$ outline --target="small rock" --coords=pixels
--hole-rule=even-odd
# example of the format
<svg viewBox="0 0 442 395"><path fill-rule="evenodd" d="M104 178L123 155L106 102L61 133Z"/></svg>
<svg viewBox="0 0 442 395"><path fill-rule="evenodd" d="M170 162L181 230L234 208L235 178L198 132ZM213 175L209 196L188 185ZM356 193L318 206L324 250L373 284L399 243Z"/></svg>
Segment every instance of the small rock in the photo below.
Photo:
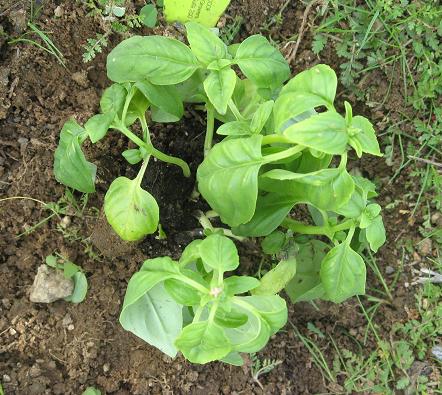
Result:
<svg viewBox="0 0 442 395"><path fill-rule="evenodd" d="M54 11L54 16L58 18L62 17L64 13L62 6L60 6L60 5L56 7Z"/></svg>
<svg viewBox="0 0 442 395"><path fill-rule="evenodd" d="M110 364L106 363L103 365L103 372L105 373L109 372L110 368Z"/></svg>
<svg viewBox="0 0 442 395"><path fill-rule="evenodd" d="M74 330L75 328L73 324L71 324L67 326L67 330L70 331Z"/></svg>
<svg viewBox="0 0 442 395"><path fill-rule="evenodd" d="M30 369L29 371L29 375L31 378L35 378L40 376L42 372L42 371L37 365L33 365Z"/></svg>
<svg viewBox="0 0 442 395"><path fill-rule="evenodd" d="M9 334L12 336L14 336L17 332L14 328L10 328L9 330Z"/></svg>
<svg viewBox="0 0 442 395"><path fill-rule="evenodd" d="M62 218L60 222L60 224L65 230L71 223L71 218L68 216L66 216Z"/></svg>
<svg viewBox="0 0 442 395"><path fill-rule="evenodd" d="M71 314L66 314L62 321L62 326L64 327L68 327L71 323L72 325L73 321L70 315Z"/></svg>
<svg viewBox="0 0 442 395"><path fill-rule="evenodd" d="M442 214L438 212L435 212L431 217L431 222L435 225L439 227L442 227Z"/></svg>
<svg viewBox="0 0 442 395"><path fill-rule="evenodd" d="M71 75L72 80L82 87L87 88L89 85L89 81L87 77L86 71L83 70L83 71L76 72Z"/></svg>
<svg viewBox="0 0 442 395"><path fill-rule="evenodd" d="M3 382L8 383L6 382L11 382L11 377L9 375L5 374L4 374L2 378L3 380Z"/></svg>
<svg viewBox="0 0 442 395"><path fill-rule="evenodd" d="M30 294L30 301L36 303L50 303L71 295L74 289L74 284L72 279L66 279L62 272L56 270L48 267L45 263L39 267L32 286Z"/></svg>
<svg viewBox="0 0 442 395"><path fill-rule="evenodd" d="M26 10L22 9L18 9L20 10L14 10L10 12L10 20L11 20L14 27L15 32L18 33L23 33L27 28L27 23Z"/></svg>
<svg viewBox="0 0 442 395"><path fill-rule="evenodd" d="M388 265L387 267L386 265L385 272L388 276L389 275L394 273L395 271L395 270L392 266Z"/></svg>
<svg viewBox="0 0 442 395"><path fill-rule="evenodd" d="M434 356L440 361L442 361L442 346L434 346L431 351Z"/></svg>
<svg viewBox="0 0 442 395"><path fill-rule="evenodd" d="M11 302L8 300L10 299L4 298L3 297L2 302L1 300L3 306L7 309L9 309L11 306Z"/></svg>
<svg viewBox="0 0 442 395"><path fill-rule="evenodd" d="M419 242L417 246L418 250L421 255L426 256L430 255L432 250L432 242L430 238L426 238Z"/></svg>

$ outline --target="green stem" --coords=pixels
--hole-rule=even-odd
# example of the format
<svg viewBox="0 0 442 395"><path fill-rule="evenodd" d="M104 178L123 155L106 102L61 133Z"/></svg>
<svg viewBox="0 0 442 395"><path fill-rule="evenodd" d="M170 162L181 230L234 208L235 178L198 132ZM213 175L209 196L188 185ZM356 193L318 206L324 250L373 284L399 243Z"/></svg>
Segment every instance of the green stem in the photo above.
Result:
<svg viewBox="0 0 442 395"><path fill-rule="evenodd" d="M145 114L143 114L140 118L140 122L142 127L143 133L143 138L146 143L151 144L150 134L146 119Z"/></svg>
<svg viewBox="0 0 442 395"><path fill-rule="evenodd" d="M210 292L207 288L195 281L183 275L179 276L176 276L176 279L182 282L187 284L196 289L200 292L204 294L208 294Z"/></svg>
<svg viewBox="0 0 442 395"><path fill-rule="evenodd" d="M214 110L213 106L209 103L206 104L207 114L207 123L205 139L204 144L204 157L206 157L212 146L212 143L214 131Z"/></svg>
<svg viewBox="0 0 442 395"><path fill-rule="evenodd" d="M136 178L137 184L139 186L141 186L141 183L148 165L150 157L150 155L148 155L145 159L142 164Z"/></svg>
<svg viewBox="0 0 442 395"><path fill-rule="evenodd" d="M334 226L330 226L326 225L323 226L307 225L295 220L289 218L285 218L281 225L291 230L296 233L312 235L325 235L329 238L332 239L335 233L344 230L354 228L354 220L350 219Z"/></svg>
<svg viewBox="0 0 442 395"><path fill-rule="evenodd" d="M289 157L294 155L300 152L305 149L305 147L300 145L298 145L288 149L274 154L268 155L264 157L265 163L275 162Z"/></svg>
<svg viewBox="0 0 442 395"><path fill-rule="evenodd" d="M290 143L290 140L286 137L283 135L276 134L273 134L269 135L263 136L262 143L262 145L264 145L276 143Z"/></svg>
<svg viewBox="0 0 442 395"><path fill-rule="evenodd" d="M213 304L211 307L208 319L209 324L212 324L214 320L215 316L219 303L219 299L217 299Z"/></svg>
<svg viewBox="0 0 442 395"><path fill-rule="evenodd" d="M130 91L127 95L125 101L125 102L122 114L122 123L125 124L126 117L129 105L131 100L135 93L136 88L134 87L132 87Z"/></svg>
<svg viewBox="0 0 442 395"><path fill-rule="evenodd" d="M231 110L235 117L237 121L244 121L245 119L239 111L232 99L230 99L228 103L228 106L230 110Z"/></svg>

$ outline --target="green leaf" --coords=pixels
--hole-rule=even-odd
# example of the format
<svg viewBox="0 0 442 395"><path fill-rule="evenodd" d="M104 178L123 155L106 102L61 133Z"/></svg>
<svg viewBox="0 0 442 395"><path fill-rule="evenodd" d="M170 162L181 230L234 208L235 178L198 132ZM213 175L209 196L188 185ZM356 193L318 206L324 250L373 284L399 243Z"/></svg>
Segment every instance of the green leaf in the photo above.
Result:
<svg viewBox="0 0 442 395"><path fill-rule="evenodd" d="M80 271L76 271L72 278L73 278L74 284L74 290L72 294L64 299L64 300L75 304L80 303L84 300L87 294L88 286L87 279L84 273Z"/></svg>
<svg viewBox="0 0 442 395"><path fill-rule="evenodd" d="M225 293L229 296L233 296L239 294L245 293L259 286L261 281L253 277L247 276L230 276L224 280Z"/></svg>
<svg viewBox="0 0 442 395"><path fill-rule="evenodd" d="M100 100L100 108L102 113L104 114L108 113L121 115L125 102L127 91L122 85L118 84L113 84L105 90Z"/></svg>
<svg viewBox="0 0 442 395"><path fill-rule="evenodd" d="M248 307L255 311L253 314L250 310L239 307L239 311L243 311L248 317L247 322L242 326L235 328L226 328L225 333L229 339L235 351L250 353L256 352L262 349L267 343L269 339L271 331L269 325L254 308L254 307L250 305Z"/></svg>
<svg viewBox="0 0 442 395"><path fill-rule="evenodd" d="M379 214L381 211L381 206L375 203L373 204L369 204L364 210L361 216L359 228L363 229L367 228Z"/></svg>
<svg viewBox="0 0 442 395"><path fill-rule="evenodd" d="M366 237L371 249L376 253L380 247L385 243L386 239L385 229L382 218L379 214L370 224L366 229Z"/></svg>
<svg viewBox="0 0 442 395"><path fill-rule="evenodd" d="M286 303L284 299L277 295L254 295L252 296L238 297L243 301L252 306L266 322L269 326L270 330L270 335L274 334L286 324L288 316L288 312Z"/></svg>
<svg viewBox="0 0 442 395"><path fill-rule="evenodd" d="M227 47L221 39L212 31L206 27L194 22L190 22L186 24L187 36L191 49L200 62L206 66L210 64L211 62L228 57Z"/></svg>
<svg viewBox="0 0 442 395"><path fill-rule="evenodd" d="M280 252L286 242L286 234L280 231L275 231L264 238L261 243L261 246L265 254L274 255Z"/></svg>
<svg viewBox="0 0 442 395"><path fill-rule="evenodd" d="M303 145L328 154L336 154L340 155L345 153L348 140L348 136L346 128L345 120L339 113L332 111L327 112L314 115L285 129L283 133L292 143Z"/></svg>
<svg viewBox="0 0 442 395"><path fill-rule="evenodd" d="M221 304L218 308L215 315L215 322L220 326L226 328L236 328L246 323L248 319L248 316L234 308L228 309L230 310L224 309Z"/></svg>
<svg viewBox="0 0 442 395"><path fill-rule="evenodd" d="M365 294L366 270L365 263L359 254L352 250L348 243L344 242L331 249L324 258L321 265L320 274L321 281L325 290L326 298L336 303L340 303L349 298L355 295L360 295Z"/></svg>
<svg viewBox="0 0 442 395"><path fill-rule="evenodd" d="M232 60L228 59L219 59L211 62L207 67L208 70L216 70L218 71L223 69L227 67L228 66L232 65Z"/></svg>
<svg viewBox="0 0 442 395"><path fill-rule="evenodd" d="M329 110L334 108L333 103L335 98L337 86L337 81L336 72L328 66L323 64L319 64L298 74L287 83L281 91L281 95L288 93L299 92L316 96L322 99Z"/></svg>
<svg viewBox="0 0 442 395"><path fill-rule="evenodd" d="M239 138L234 140L224 141L215 145L199 167L197 173L198 186L201 193L213 209L219 214L223 222L233 227L249 221L254 215L258 191L258 172L265 159L261 156L261 147L262 135L257 135L247 138Z"/></svg>
<svg viewBox="0 0 442 395"><path fill-rule="evenodd" d="M57 181L65 185L84 193L91 193L95 191L95 186L96 166L87 161L80 147L80 143L84 138L86 133L82 127L73 120L69 120L64 125L61 131L60 136L59 144L55 152L54 159L54 174Z"/></svg>
<svg viewBox="0 0 442 395"><path fill-rule="evenodd" d="M129 149L122 152L122 156L131 164L133 165L138 163L143 160L143 156L140 151L140 149Z"/></svg>
<svg viewBox="0 0 442 395"><path fill-rule="evenodd" d="M232 347L222 328L215 324L205 321L201 322L192 323L185 327L175 342L176 347L182 352L186 359L193 363L203 364L224 358L232 351Z"/></svg>
<svg viewBox="0 0 442 395"><path fill-rule="evenodd" d="M161 86L152 85L149 81L144 80L135 83L135 85L149 101L152 104L171 116L174 121L178 121L184 114L183 104L176 86L169 86L165 85Z"/></svg>
<svg viewBox="0 0 442 395"><path fill-rule="evenodd" d="M243 136L251 135L253 134L248 121L232 121L223 124L217 129L216 133L220 135L224 135Z"/></svg>
<svg viewBox="0 0 442 395"><path fill-rule="evenodd" d="M105 136L111 124L115 117L115 113L107 113L103 114L98 114L93 116L85 123L84 127L92 143L95 143L101 139Z"/></svg>
<svg viewBox="0 0 442 395"><path fill-rule="evenodd" d="M239 353L235 352L232 352L225 357L221 359L222 362L235 366L243 366L244 362L244 361Z"/></svg>
<svg viewBox="0 0 442 395"><path fill-rule="evenodd" d="M141 8L139 15L142 22L146 27L153 28L157 23L158 12L156 8L153 4L148 4Z"/></svg>
<svg viewBox="0 0 442 395"><path fill-rule="evenodd" d="M382 156L373 126L369 120L364 117L360 116L354 116L352 120L349 130L350 136L349 140L349 144L356 150L358 157L361 157L363 152L378 156Z"/></svg>
<svg viewBox="0 0 442 395"><path fill-rule="evenodd" d="M181 267L187 266L188 264L196 262L200 257L200 252L199 245L201 244L202 240L193 240L192 242L187 245L183 251L179 261Z"/></svg>
<svg viewBox="0 0 442 395"><path fill-rule="evenodd" d="M350 199L347 203L335 210L337 214L339 214L349 218L358 218L362 213L366 206L366 200L363 195L364 193L357 183L355 182L355 188L353 193L350 198ZM352 177L354 182L355 181L355 177Z"/></svg>
<svg viewBox="0 0 442 395"><path fill-rule="evenodd" d="M152 83L158 85L172 85L186 80L196 71L199 66L197 60L188 47L179 41L171 38L160 36L134 36L125 40L116 46L109 54L107 60L107 73L110 80L117 82L141 81L147 79Z"/></svg>
<svg viewBox="0 0 442 395"><path fill-rule="evenodd" d="M297 270L295 275L287 285L285 290L293 303L313 300L321 297L324 291L317 293L318 289L320 292L321 284L320 273L321 263L329 246L320 240L312 240L307 243L299 245L299 251L296 257L297 261Z"/></svg>
<svg viewBox="0 0 442 395"><path fill-rule="evenodd" d="M297 199L290 194L284 194L270 193L264 196L259 195L257 200L255 213L254 214L250 221L235 227L233 229L234 234L241 236L254 237L266 236L275 230L282 222L296 203Z"/></svg>
<svg viewBox="0 0 442 395"><path fill-rule="evenodd" d="M81 270L80 267L72 262L65 260L63 266L63 273L65 278L70 278L74 276L75 274Z"/></svg>
<svg viewBox="0 0 442 395"><path fill-rule="evenodd" d="M280 292L294 276L296 272L296 259L292 258L291 259L283 260L278 263L273 269L268 272L262 277L260 281L261 283L259 287L253 289L251 292L254 295L273 295Z"/></svg>
<svg viewBox="0 0 442 395"><path fill-rule="evenodd" d="M215 270L222 272L234 270L239 266L239 256L235 245L232 240L224 236L217 234L212 234L202 241L199 245L200 256L204 264Z"/></svg>
<svg viewBox="0 0 442 395"><path fill-rule="evenodd" d="M84 395L101 395L101 391L93 387L89 387L81 394Z"/></svg>
<svg viewBox="0 0 442 395"><path fill-rule="evenodd" d="M258 108L253 117L251 121L250 127L253 132L257 134L261 133L261 132L269 118L272 112L274 102L272 99L261 104Z"/></svg>
<svg viewBox="0 0 442 395"><path fill-rule="evenodd" d="M137 89L132 97L126 114L125 122L126 126L130 126L138 119L142 119L146 112L150 104L147 98Z"/></svg>
<svg viewBox="0 0 442 395"><path fill-rule="evenodd" d="M191 286L188 285L179 280L175 279L168 279L164 281L164 287L167 292L175 301L181 305L188 306L193 306L199 304L201 297L197 290Z"/></svg>
<svg viewBox="0 0 442 395"><path fill-rule="evenodd" d="M221 114L226 114L228 103L232 96L235 86L237 77L235 72L231 68L226 68L219 71L213 70L207 77L204 82L204 89L210 101L218 112Z"/></svg>
<svg viewBox="0 0 442 395"><path fill-rule="evenodd" d="M164 288L163 284L153 280L149 278L151 273L142 272L138 272L131 279L128 285L122 311L120 317L120 322L124 329L133 333L145 341L171 357L176 357L177 351L174 342L176 338L181 332L183 319L182 314L182 306L175 302L169 295ZM157 280L162 277L157 275L154 280ZM163 274L163 278L168 276Z"/></svg>
<svg viewBox="0 0 442 395"><path fill-rule="evenodd" d="M286 61L279 51L269 43L267 39L260 35L254 35L249 37L241 43L236 52L235 61L237 63L244 75L260 88L274 88L279 86L290 76L290 69Z"/></svg>
<svg viewBox="0 0 442 395"><path fill-rule="evenodd" d="M47 255L45 259L45 263L49 266L53 268L58 268L57 257L53 255Z"/></svg>
<svg viewBox="0 0 442 395"><path fill-rule="evenodd" d="M109 223L115 231L123 240L130 241L135 241L155 232L158 226L159 218L159 210L158 205L153 196L141 188L137 179L131 180L125 177L117 177L112 183L105 196L104 207L105 214Z"/></svg>

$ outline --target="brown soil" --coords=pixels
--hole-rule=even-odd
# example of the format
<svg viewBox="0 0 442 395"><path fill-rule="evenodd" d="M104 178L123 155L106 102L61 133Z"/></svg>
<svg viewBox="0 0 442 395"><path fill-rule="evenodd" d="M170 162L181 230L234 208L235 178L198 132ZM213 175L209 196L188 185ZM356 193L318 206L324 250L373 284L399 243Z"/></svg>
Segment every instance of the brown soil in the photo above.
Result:
<svg viewBox="0 0 442 395"><path fill-rule="evenodd" d="M59 221L55 216L29 235L15 237L50 214L41 204L30 200L13 200L0 203L0 375L6 394L79 394L90 384L109 394L155 394L160 393L223 394L310 394L328 391L320 373L312 364L311 356L295 336L291 325L275 336L260 356L281 360L282 364L260 378L264 391L251 379L250 364L240 368L214 363L204 366L191 365L181 357L172 360L120 328L118 318L127 282L145 258L161 255L179 256L182 247L198 235L199 227L191 213L205 205L191 199L195 178L185 179L177 168L160 163L151 165L143 183L158 200L161 210L161 220L168 239L159 241L152 236L136 246L119 241L98 212L108 185L119 174L133 176L135 170L119 155L128 143L123 137L111 136L87 151L88 157L98 165L97 194L91 196L84 214L68 211L71 222L62 232ZM46 1L38 22L53 38L67 59L67 70L60 66L53 57L29 45L10 46L0 37L0 197L27 196L46 202L57 202L65 190L53 179L52 163L61 125L71 116L82 123L97 110L101 93L108 83L105 72L105 54L100 55L90 63L82 64L81 56L86 38L95 36L99 26L77 3L54 1ZM29 301L28 293L38 266L54 251L61 252L86 270L90 291L84 303L74 305L60 301L49 305L34 304ZM320 329L333 335L339 345L352 348L348 335L364 325L363 316L354 300L340 306L322 303L318 312L305 303L290 307L290 321L305 333L307 322L312 322ZM190 163L193 173L200 162L204 125L189 111L183 121L166 127L157 125L152 128L155 142L162 151L182 157ZM234 2L227 12L231 16L238 14L246 18L240 36L257 32L284 1L250 1ZM390 247L401 234L415 235L413 224L397 210L408 207L399 207L385 214L385 218L390 240L378 256L382 271L387 264L397 268L401 253ZM368 158L354 165L380 185L381 205L404 195L404 180L400 178L392 185L386 184L393 171L377 159ZM400 285L392 305L381 307L379 324L387 329L392 322L406 318L404 307L413 302ZM289 5L284 14L283 25L270 27L269 34L282 40L298 32L303 10L300 2L296 7ZM310 39L307 33L292 67L296 71L322 61L339 67L336 59L316 59L310 51ZM0 9L0 24L9 35L14 33L14 11L21 9L20 2L7 1ZM361 105L359 109L377 121L382 130L384 113L377 109L372 111ZM383 90L382 80L373 74L371 91ZM58 5L62 15L56 19L53 12ZM257 257L246 257L246 263L257 262ZM332 350L331 345L323 342L323 351ZM397 105L391 100L388 104L390 109ZM378 286L373 276L370 286ZM66 325L70 318L73 326Z"/></svg>

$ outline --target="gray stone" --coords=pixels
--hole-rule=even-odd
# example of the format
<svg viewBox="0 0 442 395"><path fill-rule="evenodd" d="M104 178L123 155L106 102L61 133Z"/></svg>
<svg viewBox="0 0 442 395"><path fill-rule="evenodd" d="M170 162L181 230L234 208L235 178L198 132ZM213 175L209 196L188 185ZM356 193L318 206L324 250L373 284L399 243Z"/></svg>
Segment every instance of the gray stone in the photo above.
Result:
<svg viewBox="0 0 442 395"><path fill-rule="evenodd" d="M45 263L39 267L32 286L30 294L30 301L37 303L50 303L68 296L71 295L74 289L74 284L72 279L66 279L61 271L58 271L49 267Z"/></svg>

